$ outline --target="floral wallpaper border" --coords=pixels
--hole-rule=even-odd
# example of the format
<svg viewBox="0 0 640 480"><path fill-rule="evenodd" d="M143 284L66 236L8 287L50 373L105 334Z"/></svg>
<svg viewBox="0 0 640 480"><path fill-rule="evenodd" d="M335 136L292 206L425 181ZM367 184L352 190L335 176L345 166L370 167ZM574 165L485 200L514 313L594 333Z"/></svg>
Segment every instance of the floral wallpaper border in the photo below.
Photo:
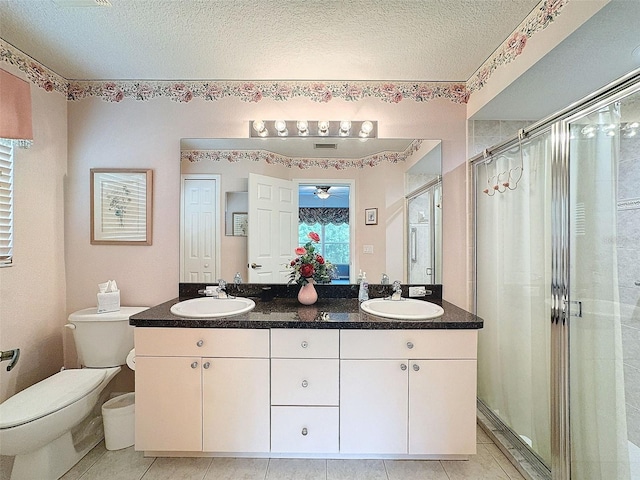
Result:
<svg viewBox="0 0 640 480"><path fill-rule="evenodd" d="M292 168L306 169L313 168L344 170L348 168L354 168L375 167L383 162L396 163L403 162L420 148L423 140L414 140L404 152L384 152L357 159L311 158L290 157L263 150L185 150L181 151L181 161L198 162L206 160L213 161L227 161L233 163L244 161L252 161L256 162L263 161L269 164L277 164Z"/></svg>
<svg viewBox="0 0 640 480"><path fill-rule="evenodd" d="M31 82L47 91L55 91L66 95L69 101L76 101L86 98L96 97L108 102L120 102L126 98L142 101L160 97L167 97L176 102L187 103L196 98L213 101L229 97L234 97L246 102L259 102L265 98L281 101L304 97L316 102L325 103L337 98L348 101L356 101L367 98L377 98L386 103L398 103L406 99L423 102L439 99L447 99L455 103L466 104L471 94L483 87L496 69L511 62L523 52L529 38L550 25L570 0L543 0L512 34L466 82L385 82L351 81L170 81L119 80L99 81L67 80L0 38L0 59L19 68Z"/></svg>
<svg viewBox="0 0 640 480"><path fill-rule="evenodd" d="M466 85L469 95L474 92L480 90L487 82L490 77L497 68L511 62L523 52L528 40L536 33L545 29L555 20L562 10L570 0L545 0L539 4L511 35L484 63L472 76L467 82Z"/></svg>

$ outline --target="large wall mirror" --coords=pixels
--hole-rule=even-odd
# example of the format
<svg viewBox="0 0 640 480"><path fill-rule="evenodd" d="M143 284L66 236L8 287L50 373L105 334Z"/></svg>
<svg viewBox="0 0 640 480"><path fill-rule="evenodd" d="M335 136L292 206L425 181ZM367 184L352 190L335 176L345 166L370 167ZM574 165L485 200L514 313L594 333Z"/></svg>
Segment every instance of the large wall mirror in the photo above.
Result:
<svg viewBox="0 0 640 480"><path fill-rule="evenodd" d="M442 198L440 141L419 139L284 138L266 139L181 139L181 157L180 282L215 282L219 277L229 281L239 272L244 282L269 283L286 283L289 271L285 266L294 256L294 248L305 243L311 230L318 233L321 239L318 250L337 267L334 283L354 283L360 271L366 271L369 283L379 283L383 274L403 282L420 283L441 283L441 208ZM274 201L288 203L273 206Z"/></svg>

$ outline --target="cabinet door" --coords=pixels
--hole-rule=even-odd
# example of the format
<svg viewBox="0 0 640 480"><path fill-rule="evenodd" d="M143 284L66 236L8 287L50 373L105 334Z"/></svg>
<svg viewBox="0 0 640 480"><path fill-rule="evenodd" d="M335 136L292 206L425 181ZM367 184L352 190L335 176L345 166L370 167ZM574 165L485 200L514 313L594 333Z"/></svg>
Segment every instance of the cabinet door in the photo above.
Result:
<svg viewBox="0 0 640 480"><path fill-rule="evenodd" d="M408 383L407 360L341 360L340 365L340 453L375 454L394 454L407 453Z"/></svg>
<svg viewBox="0 0 640 480"><path fill-rule="evenodd" d="M202 451L201 371L200 358L180 357L137 357L135 381L136 403L135 426L135 449L150 451Z"/></svg>
<svg viewBox="0 0 640 480"><path fill-rule="evenodd" d="M270 408L269 359L235 358L203 358L203 450L209 452L268 452L270 447Z"/></svg>
<svg viewBox="0 0 640 480"><path fill-rule="evenodd" d="M476 454L476 360L410 360L409 381L409 454Z"/></svg>

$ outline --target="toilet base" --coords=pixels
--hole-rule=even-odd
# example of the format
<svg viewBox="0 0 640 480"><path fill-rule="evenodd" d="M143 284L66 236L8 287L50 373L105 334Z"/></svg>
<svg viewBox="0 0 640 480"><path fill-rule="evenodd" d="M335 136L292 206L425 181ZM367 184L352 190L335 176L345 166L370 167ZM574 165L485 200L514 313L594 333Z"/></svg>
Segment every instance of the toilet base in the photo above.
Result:
<svg viewBox="0 0 640 480"><path fill-rule="evenodd" d="M106 400L109 388L101 391L100 400L89 416L69 431L37 450L16 456L14 462L10 480L57 480L73 467L77 463L91 450L103 440L104 434L100 405Z"/></svg>
<svg viewBox="0 0 640 480"><path fill-rule="evenodd" d="M84 444L81 450L77 450L74 446L73 440L71 432L67 432L60 437L36 451L21 455L16 455L11 475L11 480L31 480L35 479L44 480L57 480L69 470L89 452L93 448L102 440L99 438L94 442Z"/></svg>

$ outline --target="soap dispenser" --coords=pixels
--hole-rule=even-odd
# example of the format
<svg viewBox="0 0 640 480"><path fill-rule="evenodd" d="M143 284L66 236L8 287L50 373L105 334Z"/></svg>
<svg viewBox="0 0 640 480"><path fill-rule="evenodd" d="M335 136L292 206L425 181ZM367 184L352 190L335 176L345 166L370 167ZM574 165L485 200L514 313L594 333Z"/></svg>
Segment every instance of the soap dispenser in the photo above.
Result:
<svg viewBox="0 0 640 480"><path fill-rule="evenodd" d="M241 284L242 282L242 278L239 272L237 272L234 277L234 284Z"/></svg>
<svg viewBox="0 0 640 480"><path fill-rule="evenodd" d="M366 277L366 272L363 272L359 290L359 301L361 302L365 301L369 299L368 287L369 287Z"/></svg>

